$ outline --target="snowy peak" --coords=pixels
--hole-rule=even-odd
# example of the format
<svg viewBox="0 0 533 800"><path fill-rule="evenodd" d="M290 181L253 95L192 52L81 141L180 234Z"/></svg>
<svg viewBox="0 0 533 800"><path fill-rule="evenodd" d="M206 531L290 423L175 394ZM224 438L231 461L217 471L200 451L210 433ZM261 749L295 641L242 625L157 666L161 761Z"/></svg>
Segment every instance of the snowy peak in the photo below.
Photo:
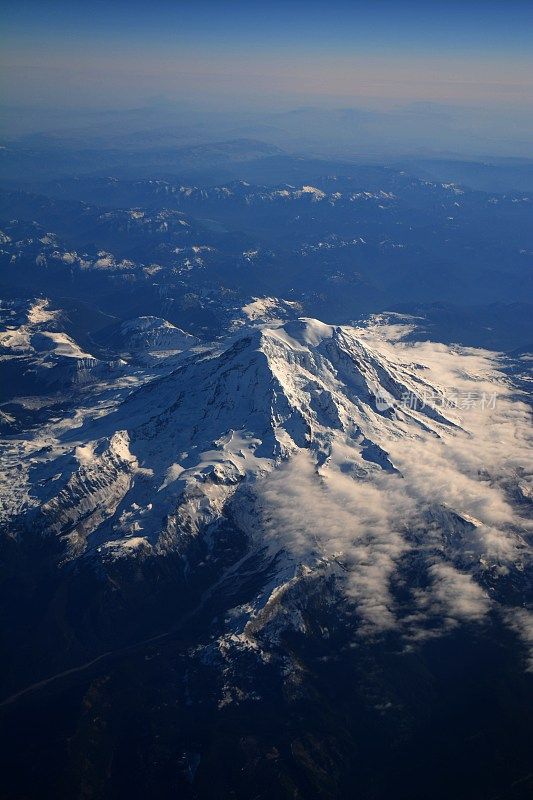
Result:
<svg viewBox="0 0 533 800"><path fill-rule="evenodd" d="M522 534L527 524L515 501L518 484L525 499L527 486L525 449L521 445L528 422L527 411L499 375L493 354L402 340L398 321L370 320L366 327L336 326L306 318L245 328L211 350L191 348L164 377L156 377L104 409L97 406L74 426L53 423L42 432L41 444L12 443L14 481L3 517L7 528L61 539L64 560L90 556L107 567L119 559L149 559L171 554L186 558L194 548L215 546L219 530L229 521L248 543L274 560L272 584L258 597L255 610L244 609L242 619L261 618L261 607L280 608L277 589L287 581L300 585L299 566L316 575L339 568L346 593L356 605L365 631L401 628L409 638L431 636L434 614L447 620L482 619L490 606L484 587L504 579L519 583L527 553ZM402 607L391 595L393 580L402 580L404 554L425 583ZM469 403L451 408L441 401L445 393L462 392ZM498 389L500 402L476 407L471 399ZM151 319L134 324L133 331L159 329L159 322ZM25 449L28 472L17 471L18 448ZM455 602L457 586L470 597L468 607ZM501 440L490 436L491 425L500 425ZM492 458L481 475L479 467L488 452Z"/></svg>
<svg viewBox="0 0 533 800"><path fill-rule="evenodd" d="M120 359L105 360L88 351L66 332L67 320L61 311L52 309L48 299L40 298L31 302L15 301L0 306L0 324L4 329L0 331L0 363L19 359L21 386L30 386L36 395L45 391L79 387L100 381L118 379L124 365Z"/></svg>
<svg viewBox="0 0 533 800"><path fill-rule="evenodd" d="M429 405L421 402L422 394L430 391L435 396L437 389L426 382L417 368L412 365L409 370L366 342L354 328L327 325L317 320L302 318L275 328L266 328L261 331L259 348L267 357L270 370L284 388L285 394L308 422L311 430L322 427L340 427L346 432L370 426L398 424L407 417L401 399L411 395L421 401L410 405L420 406L420 411L408 415L411 421L424 427L432 426L437 434L439 424L450 425L451 421Z"/></svg>
<svg viewBox="0 0 533 800"><path fill-rule="evenodd" d="M403 394L420 391L423 380L364 341L360 331L304 318L281 325L252 328L239 334L226 349L190 355L173 373L150 382L131 394L112 414L88 422L81 430L66 436L65 446L76 436L75 456L78 464L56 500L56 516L70 525L61 523L61 534L79 543L99 530L99 540L110 541L142 533L153 543L167 538L164 520L172 509L182 528L195 533L222 514L225 507L241 483L257 481L299 451L308 451L317 470L342 455L343 469L360 476L396 469L389 453L390 442L427 433L439 437L452 424L429 406L422 410L406 410L399 404ZM128 459L114 457L116 437L129 442ZM88 480L87 458L80 461L78 453L91 453L97 476ZM73 510L78 498L84 521ZM379 407L385 396L389 405ZM47 514L42 525L48 529Z"/></svg>
<svg viewBox="0 0 533 800"><path fill-rule="evenodd" d="M289 322L248 328L238 333L227 348L185 353L174 372L155 379L130 394L109 413L88 418L81 428L57 432L57 447L39 454L46 492L35 491L32 503L41 529L66 537L77 553L95 532L103 543L143 532L152 543L160 538L168 512L179 510L189 529L196 531L219 515L240 483L259 479L301 449L309 452L317 469L348 448L350 470L359 475L395 468L389 453L389 442L429 432L437 437L451 428L451 422L429 406L416 411L401 405L402 397L410 392L418 396L427 384L414 366L409 369L364 339L364 330L329 325L305 317ZM188 346L192 337L156 318L143 318L121 326L122 335L160 341ZM117 457L117 443L128 442L127 457ZM62 480L46 478L61 474Z"/></svg>
<svg viewBox="0 0 533 800"><path fill-rule="evenodd" d="M144 316L128 320L121 324L118 334L119 344L123 347L134 352L145 352L154 351L158 352L173 351L184 351L197 344L198 339L162 318L151 316Z"/></svg>
<svg viewBox="0 0 533 800"><path fill-rule="evenodd" d="M194 438L209 443L229 430L246 430L260 438L264 446L262 451L271 459L286 455L296 447L308 447L320 451L322 459L328 456L328 442L339 430L350 436L363 436L374 439L393 429L400 436L406 423L439 433L440 426L453 424L429 405L419 411L408 411L400 407L402 397L408 394L419 397L427 384L418 374L409 372L370 347L350 328L329 326L316 320L300 319L274 327L264 327L242 332L227 349L202 359L191 359L180 369L163 379L143 388L125 404L124 411L133 418L151 408L154 414L148 426L159 431L170 426L190 427Z"/></svg>

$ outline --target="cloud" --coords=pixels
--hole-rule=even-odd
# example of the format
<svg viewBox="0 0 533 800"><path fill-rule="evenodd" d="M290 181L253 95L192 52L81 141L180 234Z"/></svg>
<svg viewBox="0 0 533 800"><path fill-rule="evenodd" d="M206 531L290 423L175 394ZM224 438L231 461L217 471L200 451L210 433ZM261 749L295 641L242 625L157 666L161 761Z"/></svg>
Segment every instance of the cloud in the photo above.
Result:
<svg viewBox="0 0 533 800"><path fill-rule="evenodd" d="M433 610L460 622L467 621L481 620L487 613L489 609L489 601L487 596L480 586L476 584L472 576L458 570L448 563L439 563L428 568L433 582L430 593Z"/></svg>
<svg viewBox="0 0 533 800"><path fill-rule="evenodd" d="M528 650L527 672L533 672L533 612L525 608L513 608L511 609L506 609L504 613L504 617L509 625L520 637Z"/></svg>
<svg viewBox="0 0 533 800"><path fill-rule="evenodd" d="M339 473L324 477L318 474L310 452L304 451L298 453L266 479L260 487L260 497L267 538L273 548L282 547L299 562L312 563L319 559L338 562L346 571L346 593L355 603L365 627L384 630L395 626L394 604L389 585L398 560L410 546L402 534L404 521L416 516L416 509L410 498L403 492L401 478L384 474L376 478L375 482L356 481Z"/></svg>

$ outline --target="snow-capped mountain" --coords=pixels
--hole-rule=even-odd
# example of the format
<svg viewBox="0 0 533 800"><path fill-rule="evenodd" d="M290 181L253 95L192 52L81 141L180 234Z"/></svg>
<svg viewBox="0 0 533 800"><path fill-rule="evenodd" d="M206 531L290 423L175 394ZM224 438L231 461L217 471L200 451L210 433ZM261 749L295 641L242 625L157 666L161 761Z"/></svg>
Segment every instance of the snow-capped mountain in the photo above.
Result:
<svg viewBox="0 0 533 800"><path fill-rule="evenodd" d="M103 359L87 351L70 335L65 331L61 311L50 308L48 299L41 298L27 303L14 301L0 307L0 316L4 329L0 333L0 367L15 365L16 373L8 375L4 392L8 397L20 392L22 388L39 393L54 391L71 387L80 387L102 381L118 379L126 363L119 358Z"/></svg>
<svg viewBox="0 0 533 800"><path fill-rule="evenodd" d="M125 390L106 406L87 407L78 418L48 425L33 440L8 441L8 452L24 454L24 470L17 469L3 510L4 524L29 548L41 540L54 541L59 565L89 559L110 575L122 564L136 563L141 571L169 557L180 558L188 571L199 569L198 548L216 563L228 520L245 543L236 565L229 565L237 585L242 578L238 563L258 553L269 574L241 610L236 608L220 643L226 652L262 640L277 642L281 629L302 624L295 606L329 576L334 581L328 592L354 610L360 635L380 635L393 630L411 644L466 622L484 622L495 610L504 618L511 606L520 609L525 588L524 567L529 557L525 505L528 494L527 455L521 440L527 430L528 411L504 376L497 357L485 351L406 342L410 327L404 320L377 318L360 328L330 325L303 318L242 328L226 342L184 356L177 368L129 393ZM122 326L122 333L134 337L147 332L149 342L188 337L152 319ZM398 589L414 571L419 575L406 593ZM526 616L520 611L521 633L527 638Z"/></svg>
<svg viewBox="0 0 533 800"><path fill-rule="evenodd" d="M125 322L119 327L123 346L134 350L140 349L154 351L169 351L185 350L198 343L197 339L186 332L167 322L166 320L154 317L141 317Z"/></svg>

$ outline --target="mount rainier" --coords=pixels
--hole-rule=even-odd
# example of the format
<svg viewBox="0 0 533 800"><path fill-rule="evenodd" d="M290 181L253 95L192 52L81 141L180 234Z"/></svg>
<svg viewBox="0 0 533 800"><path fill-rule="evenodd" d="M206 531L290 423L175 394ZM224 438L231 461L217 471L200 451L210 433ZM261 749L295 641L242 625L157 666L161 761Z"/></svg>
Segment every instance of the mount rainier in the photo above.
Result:
<svg viewBox="0 0 533 800"><path fill-rule="evenodd" d="M396 630L406 647L466 622L484 623L495 613L508 620L513 608L513 626L527 642L530 623L522 606L525 589L528 483L525 443L529 410L504 372L502 358L485 351L408 341L416 321L393 316L373 318L360 327L332 326L307 318L246 324L221 343L191 351L186 335L174 335L175 343L190 349L169 359L168 373L158 376L148 372L133 391L127 382L111 397L102 390L72 416L44 425L37 436L12 435L4 442L5 464L13 463L3 511L4 525L14 546L54 561L59 576L90 570L119 596L130 589L112 585L121 570L168 581L168 562L184 582L198 579L205 590L230 569L234 583L249 580L249 564L255 559L258 582L244 605L234 608L222 641L229 637L234 646L256 645L263 635L279 636L279 627L302 624L287 608L296 589L307 593L315 584L331 579L330 591L357 617L357 636L375 636ZM144 333L153 339L154 321L124 326L124 334L134 330L137 348ZM418 578L407 592L398 589L415 569ZM242 576L237 564L247 564Z"/></svg>

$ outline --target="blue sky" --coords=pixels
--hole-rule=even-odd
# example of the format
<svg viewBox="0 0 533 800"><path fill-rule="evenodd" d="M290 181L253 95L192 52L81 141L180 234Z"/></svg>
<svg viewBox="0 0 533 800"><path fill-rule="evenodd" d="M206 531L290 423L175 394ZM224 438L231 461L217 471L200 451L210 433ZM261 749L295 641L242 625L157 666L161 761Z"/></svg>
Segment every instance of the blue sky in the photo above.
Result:
<svg viewBox="0 0 533 800"><path fill-rule="evenodd" d="M478 0L427 0L386 0L311 2L292 0L275 2L153 0L100 2L4 0L2 4L2 65L4 102L49 105L139 105L158 95L171 99L189 97L209 103L226 98L234 102L259 102L261 95L270 105L300 102L397 102L427 101L489 105L525 105L533 101L533 2Z"/></svg>

